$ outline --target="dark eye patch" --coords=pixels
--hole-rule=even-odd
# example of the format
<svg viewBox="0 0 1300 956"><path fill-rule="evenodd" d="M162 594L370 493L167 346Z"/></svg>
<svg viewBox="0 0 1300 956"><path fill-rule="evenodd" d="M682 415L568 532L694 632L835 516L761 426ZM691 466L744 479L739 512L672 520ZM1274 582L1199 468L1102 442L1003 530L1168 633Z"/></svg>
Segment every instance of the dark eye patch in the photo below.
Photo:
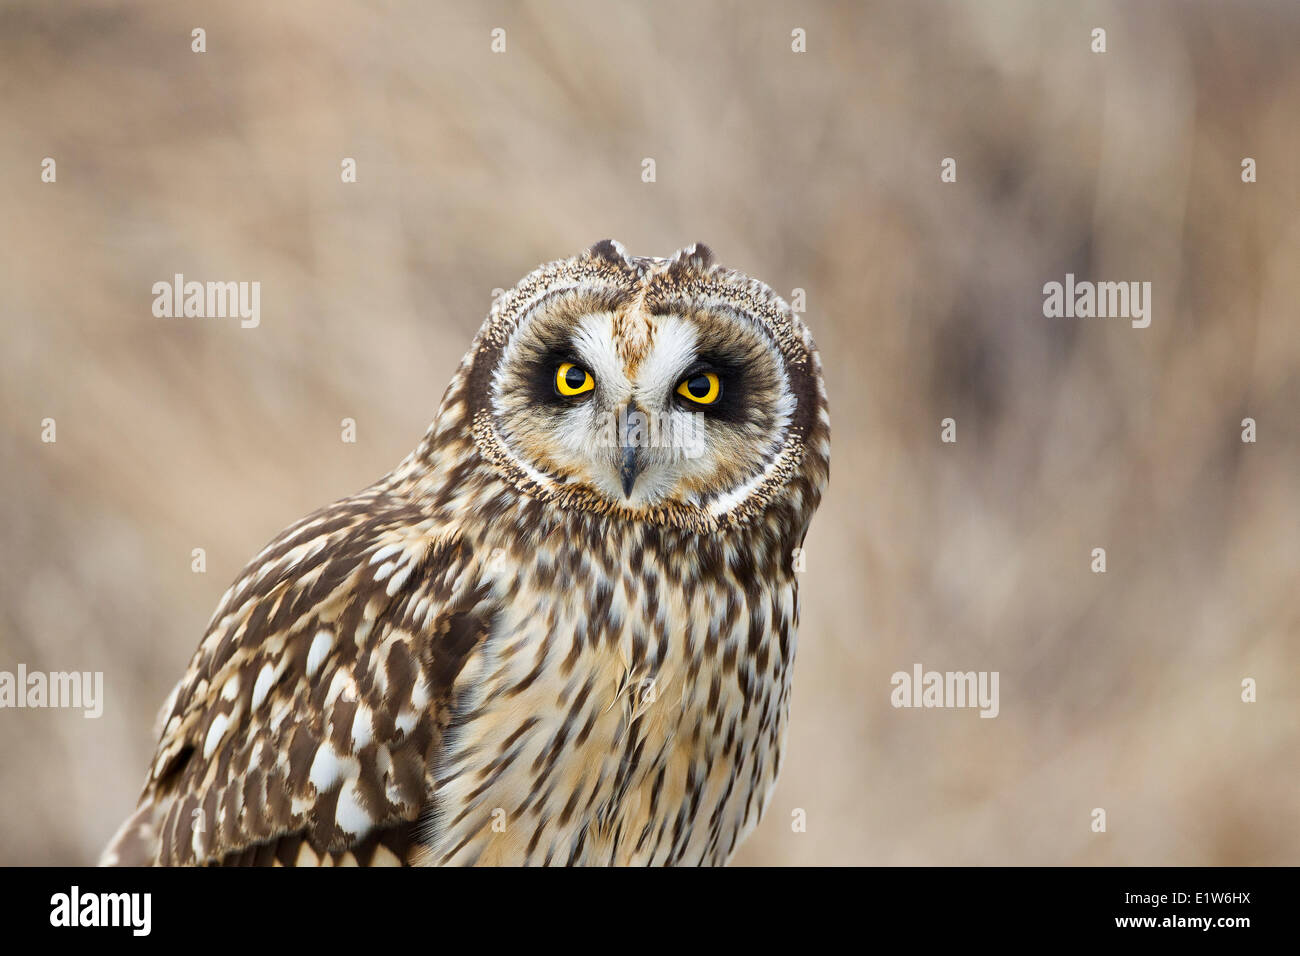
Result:
<svg viewBox="0 0 1300 956"><path fill-rule="evenodd" d="M729 422L739 422L745 420L746 405L745 401L746 381L745 367L738 356L728 352L718 351L702 355L677 381L690 382L710 371L718 376L720 384L720 396L715 402L707 406L702 406L674 393L674 399L681 408L691 411L700 412L714 419ZM707 391L707 382L699 391Z"/></svg>
<svg viewBox="0 0 1300 956"><path fill-rule="evenodd" d="M586 317L615 310L627 297L626 290L614 288L580 292L571 288L564 288L548 294L528 313L532 317L521 323L515 333L516 359L509 368L510 378L503 386L511 390L514 397L539 409L572 407L572 399L557 394L555 383L556 371L561 364L568 362L591 371L579 357L573 343L573 336Z"/></svg>
<svg viewBox="0 0 1300 956"><path fill-rule="evenodd" d="M575 387L582 383L582 370L586 370L586 366L577 356L571 344L567 342L557 342L547 347L537 350L535 358L530 355L525 387L534 406L569 407L574 400L558 394L555 384L557 368L568 362L574 366L569 375L577 380L573 382Z"/></svg>

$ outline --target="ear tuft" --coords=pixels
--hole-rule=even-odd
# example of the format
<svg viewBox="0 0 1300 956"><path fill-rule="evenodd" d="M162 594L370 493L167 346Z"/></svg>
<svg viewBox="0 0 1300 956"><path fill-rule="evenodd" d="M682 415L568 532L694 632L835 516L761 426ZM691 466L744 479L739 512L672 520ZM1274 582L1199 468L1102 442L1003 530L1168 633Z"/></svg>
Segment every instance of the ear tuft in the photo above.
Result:
<svg viewBox="0 0 1300 956"><path fill-rule="evenodd" d="M713 264L713 254L707 245L698 242L680 250L671 261L668 271L670 274L686 271L707 272Z"/></svg>
<svg viewBox="0 0 1300 956"><path fill-rule="evenodd" d="M620 243L612 239L602 239L591 246L588 252L589 256L609 262L613 264L627 266L631 264L625 249Z"/></svg>

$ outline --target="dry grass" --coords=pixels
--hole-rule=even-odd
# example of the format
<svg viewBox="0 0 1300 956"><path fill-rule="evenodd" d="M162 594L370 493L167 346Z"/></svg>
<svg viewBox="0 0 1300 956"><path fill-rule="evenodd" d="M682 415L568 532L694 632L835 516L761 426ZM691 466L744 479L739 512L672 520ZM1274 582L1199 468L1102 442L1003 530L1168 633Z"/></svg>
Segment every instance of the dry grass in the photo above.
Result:
<svg viewBox="0 0 1300 956"><path fill-rule="evenodd" d="M826 361L834 424L833 486L811 533L793 717L783 777L766 820L738 858L745 863L1297 863L1300 720L1300 363L1297 195L1300 17L1294 4L887 4L657 3L642 10L600 3L350 5L324 16L313 2L152 5L13 1L0 10L0 264L1 668L104 670L108 699L102 720L56 711L0 711L0 863L89 862L133 802L149 756L152 714L190 655L219 596L244 562L286 523L384 473L417 441L492 295L535 265L613 235L638 254L665 254L695 239L783 291L802 286ZM935 668L1000 670L1002 715L891 709L889 675L918 661ZM262 282L262 326L152 318L150 286L173 275ZM1153 282L1153 324L1043 318L1041 286L1070 272L1083 278ZM339 184L341 157L359 160L360 183ZM491 27L508 28L508 54L487 52ZM1110 53L1088 52L1091 27L1107 27ZM939 444L939 419L958 420L958 444ZM58 184L39 183L41 157L58 159ZM1108 548L1108 574L1089 573L1089 551ZM207 28L209 53L189 53L192 26ZM360 423L356 446L337 440L342 417ZM958 183L939 184L943 156L958 158ZM1244 676L1259 680L1260 702L1238 702ZM808 30L809 53L788 52L792 27ZM1259 161L1259 183L1240 183L1241 157ZM1109 833L1089 832L1091 808L1108 809ZM1259 421L1257 445L1237 440L1245 415ZM38 442L45 416L58 419L58 444ZM207 548L208 574L190 573L193 547ZM640 183L642 157L657 159L658 183ZM808 832L790 832L792 809L807 810Z"/></svg>

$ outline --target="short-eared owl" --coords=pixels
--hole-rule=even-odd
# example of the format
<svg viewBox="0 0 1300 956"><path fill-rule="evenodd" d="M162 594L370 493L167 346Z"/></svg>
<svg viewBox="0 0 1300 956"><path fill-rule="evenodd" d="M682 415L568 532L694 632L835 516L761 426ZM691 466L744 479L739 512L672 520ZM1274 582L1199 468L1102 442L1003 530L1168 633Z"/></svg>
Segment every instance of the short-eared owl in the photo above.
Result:
<svg viewBox="0 0 1300 956"><path fill-rule="evenodd" d="M698 244L669 259L632 257L609 239L578 256L541 267L498 298L447 390L441 408L420 445L389 476L289 527L249 564L222 599L189 668L162 710L160 740L139 805L104 852L108 864L723 864L760 819L778 771L789 702L798 610L796 558L829 475L829 420L820 362L810 333L782 299L761 283L721 266Z"/></svg>

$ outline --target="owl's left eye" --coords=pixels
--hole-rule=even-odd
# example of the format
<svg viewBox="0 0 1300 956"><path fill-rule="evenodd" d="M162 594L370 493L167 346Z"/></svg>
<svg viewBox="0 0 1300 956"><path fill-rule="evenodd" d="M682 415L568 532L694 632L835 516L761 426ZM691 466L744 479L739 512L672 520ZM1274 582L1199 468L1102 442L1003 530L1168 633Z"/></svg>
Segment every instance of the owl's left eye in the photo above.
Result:
<svg viewBox="0 0 1300 956"><path fill-rule="evenodd" d="M594 388L594 380L590 373L584 369L572 363L565 362L559 365L555 374L555 390L559 395L567 397L574 397L590 391Z"/></svg>
<svg viewBox="0 0 1300 956"><path fill-rule="evenodd" d="M680 383L676 390L678 394L699 405L711 405L717 402L721 394L721 382L719 376L713 372L700 372L689 376Z"/></svg>

